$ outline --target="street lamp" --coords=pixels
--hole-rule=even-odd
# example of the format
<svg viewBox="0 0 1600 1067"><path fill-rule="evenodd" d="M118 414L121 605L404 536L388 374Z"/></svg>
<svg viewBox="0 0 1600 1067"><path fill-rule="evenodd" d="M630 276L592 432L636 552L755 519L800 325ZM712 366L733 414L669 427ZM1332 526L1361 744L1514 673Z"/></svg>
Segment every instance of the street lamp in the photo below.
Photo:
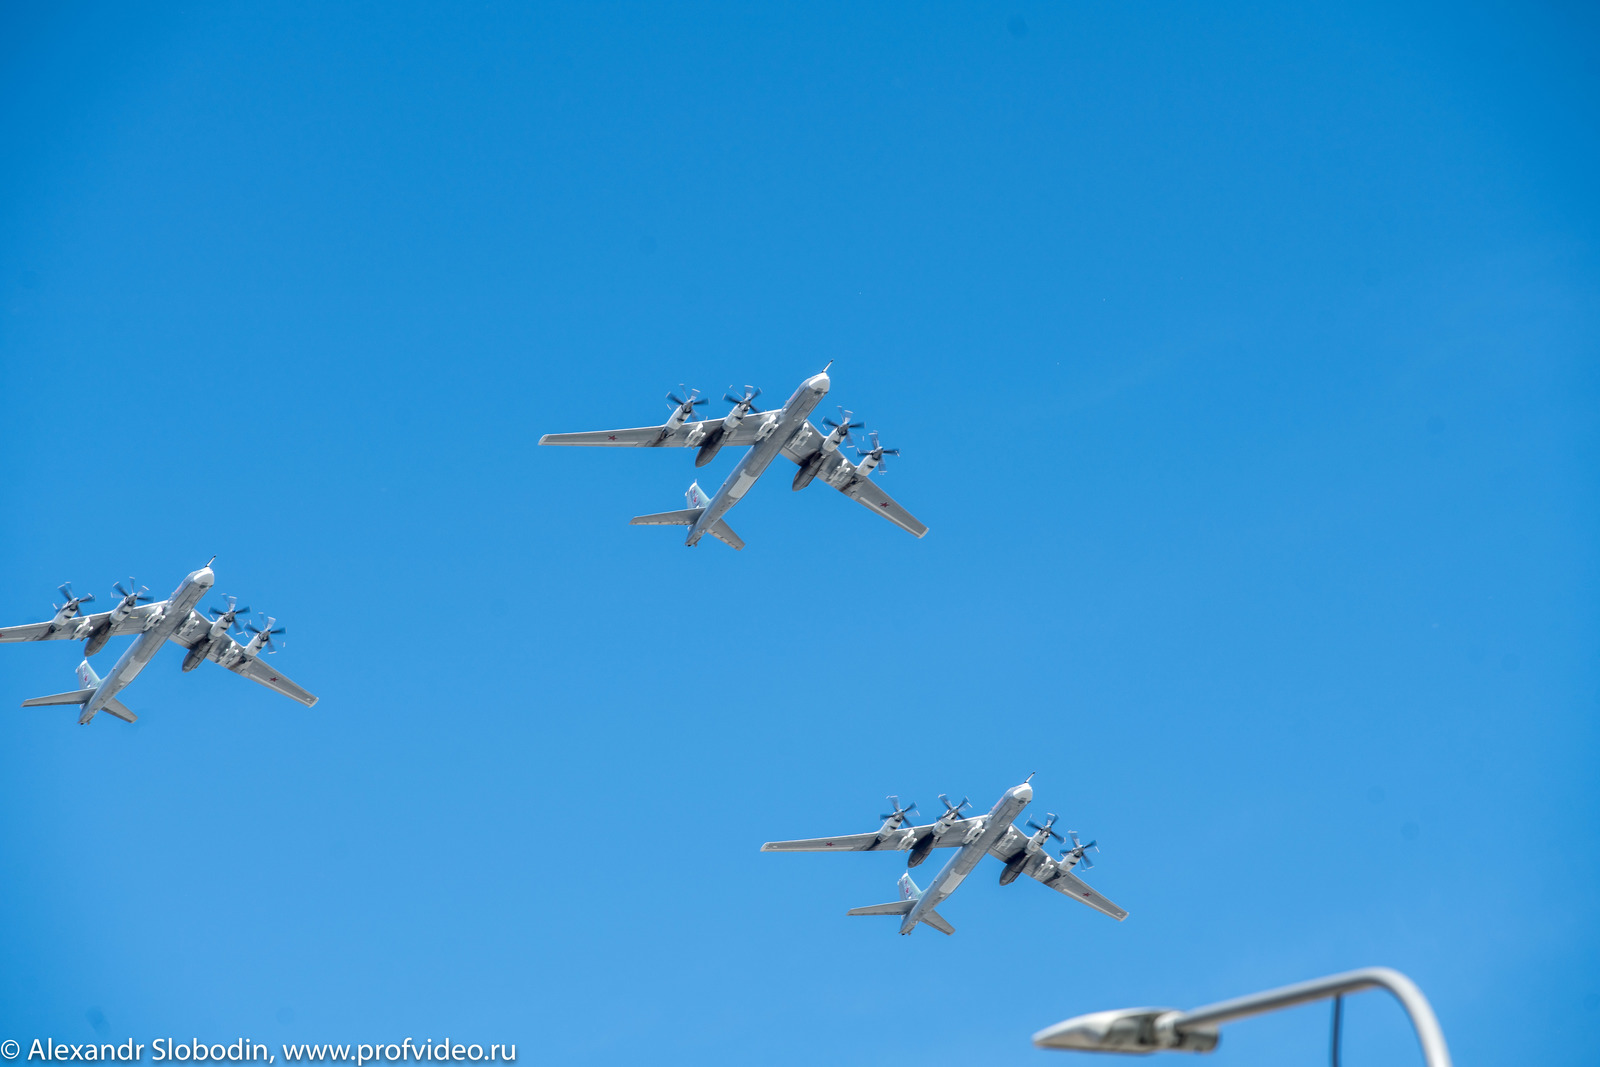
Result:
<svg viewBox="0 0 1600 1067"><path fill-rule="evenodd" d="M1403 1005L1414 1027L1428 1067L1452 1067L1440 1026L1426 998L1411 980L1394 969L1378 967L1355 970L1204 1006L1187 1012L1165 1008L1132 1008L1081 1015L1042 1030L1033 1036L1033 1043L1041 1048L1130 1053L1147 1053L1167 1050L1203 1052L1214 1051L1219 1041L1218 1027L1223 1023L1371 988L1387 989Z"/></svg>

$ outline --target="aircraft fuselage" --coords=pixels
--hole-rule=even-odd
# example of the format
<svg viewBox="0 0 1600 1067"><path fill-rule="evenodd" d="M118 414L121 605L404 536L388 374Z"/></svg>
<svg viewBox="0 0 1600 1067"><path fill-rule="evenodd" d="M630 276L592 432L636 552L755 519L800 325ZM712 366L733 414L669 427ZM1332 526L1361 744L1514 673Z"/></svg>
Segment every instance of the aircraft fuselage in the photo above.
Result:
<svg viewBox="0 0 1600 1067"><path fill-rule="evenodd" d="M214 574L208 565L188 575L164 605L156 605L162 612L153 626L139 634L98 686L93 696L84 706L79 722L86 725L109 701L139 674L176 630L186 622L190 613L214 583Z"/></svg>
<svg viewBox="0 0 1600 1067"><path fill-rule="evenodd" d="M1032 800L1033 792L1031 784L1025 782L1008 790L998 801L972 839L964 843L922 894L913 908L904 918L900 933L909 934L921 920L924 913L935 908L952 894L975 868Z"/></svg>
<svg viewBox="0 0 1600 1067"><path fill-rule="evenodd" d="M811 412L826 394L830 386L828 375L824 372L806 379L781 409L757 415L746 416L746 420L766 424L758 433L758 439L719 488L709 504L689 531L685 544L694 545L707 533L710 526L719 520L741 500L795 434L802 428Z"/></svg>

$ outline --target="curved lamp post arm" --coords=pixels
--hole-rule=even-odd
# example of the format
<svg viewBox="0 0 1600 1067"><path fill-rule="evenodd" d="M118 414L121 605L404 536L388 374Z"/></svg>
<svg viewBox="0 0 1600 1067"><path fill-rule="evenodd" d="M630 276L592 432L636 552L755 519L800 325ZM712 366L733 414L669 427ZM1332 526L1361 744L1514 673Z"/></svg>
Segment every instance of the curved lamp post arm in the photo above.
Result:
<svg viewBox="0 0 1600 1067"><path fill-rule="evenodd" d="M1038 1047L1117 1052L1144 1053L1163 1050L1212 1051L1219 1041L1218 1027L1224 1023L1371 988L1384 988L1396 997L1409 1016L1418 1037L1427 1067L1451 1067L1447 1046L1431 1006L1416 985L1402 973L1389 968L1377 967L1355 970L1208 1005L1188 1011L1153 1008L1140 1008L1091 1014L1064 1021L1035 1034L1033 1040Z"/></svg>

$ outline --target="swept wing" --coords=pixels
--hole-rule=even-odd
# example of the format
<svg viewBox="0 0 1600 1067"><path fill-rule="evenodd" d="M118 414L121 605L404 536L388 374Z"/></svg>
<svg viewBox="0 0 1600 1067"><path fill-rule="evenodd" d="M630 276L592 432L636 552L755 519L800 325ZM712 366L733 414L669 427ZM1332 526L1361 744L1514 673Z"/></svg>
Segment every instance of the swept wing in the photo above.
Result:
<svg viewBox="0 0 1600 1067"><path fill-rule="evenodd" d="M915 836L910 839L912 843L919 843L923 837L933 832L936 824L918 826L891 831L880 838L877 832L835 837L769 842L762 845L761 851L840 851L899 850L910 847L905 836L908 831ZM955 821L942 833L938 835L931 847L939 848L959 846L967 834L977 825L981 824L981 818L968 818Z"/></svg>
<svg viewBox="0 0 1600 1067"><path fill-rule="evenodd" d="M112 610L89 615L82 615L71 618L60 624L54 632L48 632L51 625L49 621L12 627L0 628L0 643L39 640L81 639L112 616ZM148 615L160 610L164 604L147 604L135 608L123 619L113 627L111 636L120 636L142 632Z"/></svg>
<svg viewBox="0 0 1600 1067"><path fill-rule="evenodd" d="M890 497L871 477L851 476L840 470L846 460L836 451L820 459L816 478L832 486L847 496L920 539L929 528ZM820 452L824 436L808 422L782 450L783 455L803 466Z"/></svg>
<svg viewBox="0 0 1600 1067"><path fill-rule="evenodd" d="M309 707L314 705L318 698L257 657L245 654L243 647L229 636L225 635L206 651L206 658L218 663L230 670ZM212 623L197 612L191 611L188 619L176 629L169 639L185 649L191 648L205 636Z"/></svg>
<svg viewBox="0 0 1600 1067"><path fill-rule="evenodd" d="M1127 916L1127 911L1110 901L1068 870L1053 861L1041 851L1022 868L1023 872L1043 884L1119 921ZM990 855L1008 864L1026 849L1028 837L1014 827L1009 827L1006 833L989 849Z"/></svg>
<svg viewBox="0 0 1600 1067"><path fill-rule="evenodd" d="M590 446L607 447L688 447L690 438L697 429L704 431L695 439L697 444L722 423L721 418L685 423L669 434L663 425L613 430L554 434L544 434L539 441L540 445ZM758 414L744 419L723 441L723 447L739 447L753 445L763 421Z"/></svg>

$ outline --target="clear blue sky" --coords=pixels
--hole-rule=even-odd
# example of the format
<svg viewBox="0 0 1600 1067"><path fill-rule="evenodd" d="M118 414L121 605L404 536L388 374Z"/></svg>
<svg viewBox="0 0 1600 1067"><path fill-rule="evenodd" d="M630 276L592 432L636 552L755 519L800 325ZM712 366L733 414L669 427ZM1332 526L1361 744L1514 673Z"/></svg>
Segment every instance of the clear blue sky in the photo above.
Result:
<svg viewBox="0 0 1600 1067"><path fill-rule="evenodd" d="M16 704L73 685L74 644L0 647L0 1037L180 1039L517 1041L525 1063L1052 1064L1027 1035L1069 1014L1136 1003L1189 1005L1358 965L1399 966L1431 995L1460 1063L1592 1064L1600 1009L1598 713L1600 709L1596 15L1584 5L1018 3L998 5L198 5L133 13L121 5L12 5L0 19L0 622L44 618L59 581L101 594L131 573L162 595L215 552L219 588L289 625L279 666L323 698L308 710L169 648L125 695L138 726ZM537 449L540 433L659 422L668 388L753 383L780 397L833 358L834 395L904 452L882 483L933 529L920 543L820 484L794 495L785 462L730 517L747 550L626 525L632 514L681 507L689 454ZM943 908L956 937L843 914L894 896L897 856L762 856L762 840L872 829L891 791L936 812L939 791L987 804L1033 770L1038 806L1103 843L1093 883L1132 912L1120 925L989 864ZM1216 1064L1320 1063L1325 1007L1232 1028ZM1350 1006L1349 1063L1416 1063L1398 1008L1374 995Z"/></svg>

